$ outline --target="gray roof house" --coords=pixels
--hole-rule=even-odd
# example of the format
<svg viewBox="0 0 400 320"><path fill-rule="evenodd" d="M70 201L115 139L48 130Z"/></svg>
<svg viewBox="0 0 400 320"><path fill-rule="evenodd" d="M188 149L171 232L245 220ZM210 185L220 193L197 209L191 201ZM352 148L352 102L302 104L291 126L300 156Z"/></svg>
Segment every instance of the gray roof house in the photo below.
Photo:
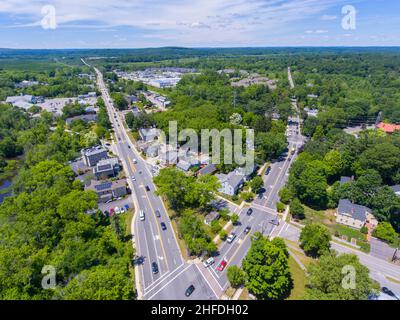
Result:
<svg viewBox="0 0 400 320"><path fill-rule="evenodd" d="M95 114L87 114L83 115L80 115L72 117L66 119L66 124L69 125L73 122L77 120L83 120L83 121L88 123L91 122L95 122L97 119L97 115Z"/></svg>
<svg viewBox="0 0 400 320"><path fill-rule="evenodd" d="M376 220L372 214L372 210L364 206L352 203L349 199L340 199L339 204L337 209L336 222L342 224L358 229L362 228L367 222L373 224L377 224Z"/></svg>
<svg viewBox="0 0 400 320"><path fill-rule="evenodd" d="M213 174L217 169L216 165L214 164L210 164L208 165L207 165L202 168L198 171L198 175Z"/></svg>
<svg viewBox="0 0 400 320"><path fill-rule="evenodd" d="M353 178L352 177L342 176L340 178L340 183L341 185L345 183L352 182L353 180Z"/></svg>
<svg viewBox="0 0 400 320"><path fill-rule="evenodd" d="M244 180L247 181L249 180L252 174L256 171L257 167L258 166L254 165L250 168L244 167L240 167L235 169L236 174L244 176Z"/></svg>
<svg viewBox="0 0 400 320"><path fill-rule="evenodd" d="M141 139L145 142L147 142L155 140L159 135L159 130L156 128L141 128L143 129L139 129L139 134Z"/></svg>
<svg viewBox="0 0 400 320"><path fill-rule="evenodd" d="M106 177L116 176L121 169L118 158L110 158L108 159L104 159L99 161L93 169L93 172L95 176L99 179Z"/></svg>
<svg viewBox="0 0 400 320"><path fill-rule="evenodd" d="M161 163L166 166L174 164L176 164L178 156L177 151L165 151L167 152L162 152L159 156Z"/></svg>
<svg viewBox="0 0 400 320"><path fill-rule="evenodd" d="M244 182L244 175L240 174L235 171L233 171L228 174L217 174L216 176L219 180L221 184L221 186L219 189L220 192L231 196L235 195L238 191Z"/></svg>
<svg viewBox="0 0 400 320"><path fill-rule="evenodd" d="M208 225L211 225L211 223L219 218L220 216L219 212L215 211L213 211L209 213L205 216L204 223Z"/></svg>
<svg viewBox="0 0 400 320"><path fill-rule="evenodd" d="M146 157L154 157L158 156L159 151L159 147L160 148L158 144L154 144L144 147L143 152L145 153Z"/></svg>
<svg viewBox="0 0 400 320"><path fill-rule="evenodd" d="M389 187L394 191L396 195L400 197L400 185L396 185Z"/></svg>

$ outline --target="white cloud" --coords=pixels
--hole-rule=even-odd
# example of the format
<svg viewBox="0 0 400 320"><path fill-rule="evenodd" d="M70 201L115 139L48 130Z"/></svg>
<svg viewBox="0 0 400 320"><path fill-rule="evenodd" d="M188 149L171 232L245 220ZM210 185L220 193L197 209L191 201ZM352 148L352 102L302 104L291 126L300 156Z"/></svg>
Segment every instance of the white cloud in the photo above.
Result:
<svg viewBox="0 0 400 320"><path fill-rule="evenodd" d="M242 42L266 44L272 37L290 31L297 34L301 32L297 25L299 21L310 19L318 19L321 15L332 7L347 2L347 0L204 0L113 0L110 4L110 0L0 0L0 13L4 13L9 16L8 22L17 16L22 27L37 27L42 18L41 9L43 5L52 4L56 10L58 27L63 28L83 27L104 29L121 27L132 27L147 32L141 32L141 37L151 38L151 33L162 35L166 38L177 39L180 45L192 45L203 43L238 43ZM310 30L314 33L325 33L327 30ZM322 15L330 18L334 16Z"/></svg>
<svg viewBox="0 0 400 320"><path fill-rule="evenodd" d="M336 20L338 17L335 15L329 15L325 14L319 19L326 21Z"/></svg>

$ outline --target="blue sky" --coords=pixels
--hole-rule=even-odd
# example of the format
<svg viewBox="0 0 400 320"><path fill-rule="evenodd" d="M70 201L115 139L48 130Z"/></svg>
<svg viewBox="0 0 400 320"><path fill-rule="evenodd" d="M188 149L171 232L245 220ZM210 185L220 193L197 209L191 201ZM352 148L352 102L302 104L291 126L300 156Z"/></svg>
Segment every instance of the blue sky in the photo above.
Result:
<svg viewBox="0 0 400 320"><path fill-rule="evenodd" d="M212 0L36 0L0 0L0 47L13 48L133 48L171 46L206 47L274 46L400 46L400 1L396 0ZM355 21L355 29L345 30L342 25L342 19L346 16L342 12L342 7L351 5L356 10Z"/></svg>

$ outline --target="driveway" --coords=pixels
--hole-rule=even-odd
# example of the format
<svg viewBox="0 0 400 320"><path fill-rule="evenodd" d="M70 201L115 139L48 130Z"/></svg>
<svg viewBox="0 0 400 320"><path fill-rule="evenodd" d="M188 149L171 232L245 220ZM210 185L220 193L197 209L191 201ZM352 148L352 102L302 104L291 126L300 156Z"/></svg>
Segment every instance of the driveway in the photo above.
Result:
<svg viewBox="0 0 400 320"><path fill-rule="evenodd" d="M370 253L371 255L384 260L391 260L392 257L395 251L395 249L391 247L386 243L380 240L375 238L371 238L370 245L371 245L371 249Z"/></svg>

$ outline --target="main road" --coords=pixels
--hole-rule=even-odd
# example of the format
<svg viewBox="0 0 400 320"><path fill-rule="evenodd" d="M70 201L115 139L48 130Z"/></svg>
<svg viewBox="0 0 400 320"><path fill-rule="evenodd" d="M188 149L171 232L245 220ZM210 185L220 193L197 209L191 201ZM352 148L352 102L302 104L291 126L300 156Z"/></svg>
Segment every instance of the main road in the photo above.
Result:
<svg viewBox="0 0 400 320"><path fill-rule="evenodd" d="M133 238L139 263L135 267L137 290L140 299L155 299L160 300L167 299L178 300L187 299L184 292L192 283L196 288L189 299L209 300L218 298L220 294L215 292L206 279L202 275L197 265L193 263L188 263L183 260L168 213L161 198L153 193L156 189L152 179L152 174L146 162L142 159L128 135L124 127L124 122L115 108L104 81L102 73L95 67L97 77L97 84L107 109L108 114L114 130L116 152L123 164L129 186L132 191L132 195L135 205L136 213L132 222ZM145 218L143 222L139 219L139 211L144 211ZM154 273L152 267L153 262L158 265L158 272ZM162 230L160 222L165 222L166 230ZM156 217L156 211L160 212L160 217Z"/></svg>

